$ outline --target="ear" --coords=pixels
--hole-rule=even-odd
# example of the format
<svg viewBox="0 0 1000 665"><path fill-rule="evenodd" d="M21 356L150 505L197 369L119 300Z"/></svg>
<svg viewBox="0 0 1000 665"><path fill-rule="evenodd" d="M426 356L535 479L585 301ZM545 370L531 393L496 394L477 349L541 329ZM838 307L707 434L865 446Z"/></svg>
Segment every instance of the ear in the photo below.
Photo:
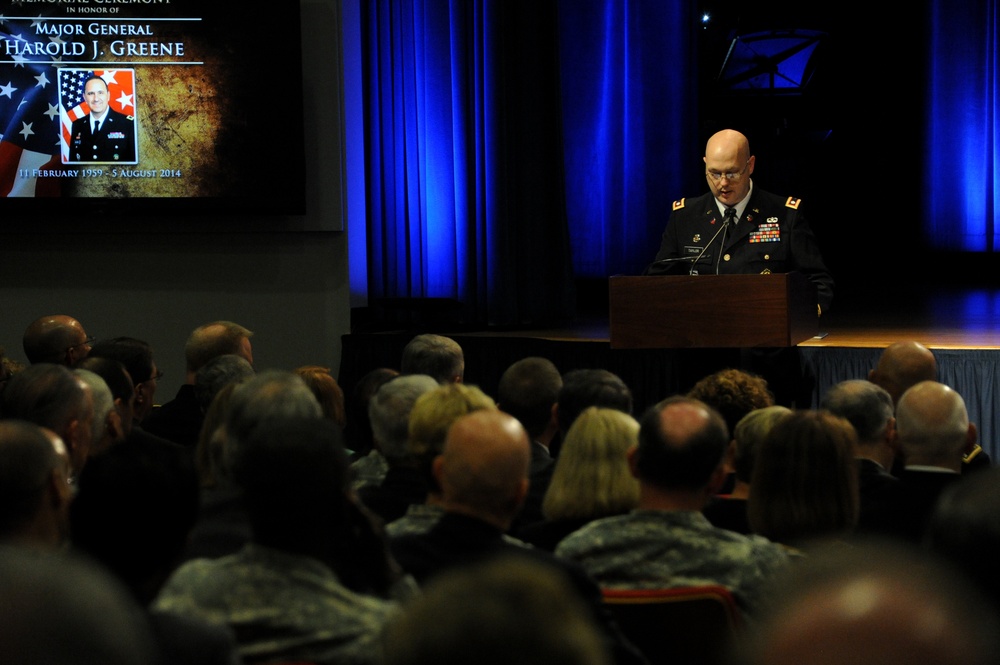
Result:
<svg viewBox="0 0 1000 665"><path fill-rule="evenodd" d="M526 477L520 481L515 497L517 506L523 506L524 503L527 497L530 486L530 480Z"/></svg>
<svg viewBox="0 0 1000 665"><path fill-rule="evenodd" d="M443 489L442 479L443 473L443 456L437 455L432 462L432 474L438 486Z"/></svg>
<svg viewBox="0 0 1000 665"><path fill-rule="evenodd" d="M637 470L637 453L638 447L634 444L626 451L626 455L629 469L632 476L639 480L639 476Z"/></svg>
<svg viewBox="0 0 1000 665"><path fill-rule="evenodd" d="M737 447L736 439L732 439L727 448L723 461L723 467L726 473L735 473L734 463Z"/></svg>
<svg viewBox="0 0 1000 665"><path fill-rule="evenodd" d="M712 496L718 493L725 481L727 474L723 464L719 464L711 474L707 488L708 492L708 496Z"/></svg>
<svg viewBox="0 0 1000 665"><path fill-rule="evenodd" d="M105 421L106 433L112 442L119 442L125 439L125 434L122 422L121 416L117 408L109 410Z"/></svg>
<svg viewBox="0 0 1000 665"><path fill-rule="evenodd" d="M969 423L968 429L966 435L966 443L965 452L968 453L974 450L978 441L978 433L976 425L973 423Z"/></svg>

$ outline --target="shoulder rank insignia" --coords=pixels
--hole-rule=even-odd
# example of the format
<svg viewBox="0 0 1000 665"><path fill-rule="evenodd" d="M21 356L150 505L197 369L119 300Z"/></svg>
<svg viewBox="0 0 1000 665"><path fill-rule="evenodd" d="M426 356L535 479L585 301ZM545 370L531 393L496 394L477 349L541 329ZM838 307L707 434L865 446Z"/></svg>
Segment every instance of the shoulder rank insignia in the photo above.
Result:
<svg viewBox="0 0 1000 665"><path fill-rule="evenodd" d="M683 198L681 199L673 202L672 206L672 210L676 210L684 208L685 204L685 199Z"/></svg>
<svg viewBox="0 0 1000 665"><path fill-rule="evenodd" d="M800 198L793 197L789 197L786 202L785 206L793 209L797 209L801 202Z"/></svg>

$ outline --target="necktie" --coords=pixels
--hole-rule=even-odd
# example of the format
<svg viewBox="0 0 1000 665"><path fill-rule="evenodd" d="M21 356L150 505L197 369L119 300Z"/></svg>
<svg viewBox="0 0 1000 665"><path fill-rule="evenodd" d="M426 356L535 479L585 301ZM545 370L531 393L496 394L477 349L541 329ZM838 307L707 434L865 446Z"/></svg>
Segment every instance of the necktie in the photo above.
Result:
<svg viewBox="0 0 1000 665"><path fill-rule="evenodd" d="M735 224L736 222L736 212L735 208L730 207L725 210L724 217L725 221Z"/></svg>
<svg viewBox="0 0 1000 665"><path fill-rule="evenodd" d="M101 121L95 121L94 126L93 134L95 134L96 135L99 131L101 123Z"/></svg>
<svg viewBox="0 0 1000 665"><path fill-rule="evenodd" d="M723 225L721 231L721 241L718 247L718 253L716 261L716 274L719 274L719 267L726 241L729 224L735 224L736 220L736 210L732 206L725 209Z"/></svg>

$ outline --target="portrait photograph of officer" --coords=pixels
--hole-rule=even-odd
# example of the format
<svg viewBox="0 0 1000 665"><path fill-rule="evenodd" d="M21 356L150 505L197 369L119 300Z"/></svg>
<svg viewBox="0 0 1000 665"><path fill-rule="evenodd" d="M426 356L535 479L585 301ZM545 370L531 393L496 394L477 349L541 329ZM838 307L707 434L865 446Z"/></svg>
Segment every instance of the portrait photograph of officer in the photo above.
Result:
<svg viewBox="0 0 1000 665"><path fill-rule="evenodd" d="M71 79L69 84L77 91L82 90L82 98L72 105L71 122L66 163L112 163L137 164L137 144L135 115L117 110L114 105L134 111L134 94L130 94L131 86L116 86L115 76L131 79L131 72L120 71L107 74L75 72L75 82Z"/></svg>

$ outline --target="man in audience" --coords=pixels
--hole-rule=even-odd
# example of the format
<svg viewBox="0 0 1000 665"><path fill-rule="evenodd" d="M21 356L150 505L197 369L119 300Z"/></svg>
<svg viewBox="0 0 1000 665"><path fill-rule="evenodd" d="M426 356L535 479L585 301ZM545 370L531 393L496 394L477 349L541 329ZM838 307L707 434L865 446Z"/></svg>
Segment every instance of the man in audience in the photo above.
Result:
<svg viewBox="0 0 1000 665"><path fill-rule="evenodd" d="M184 381L173 399L166 402L152 411L143 423L143 429L183 445L192 447L196 445L206 406L198 400L195 389L198 372L210 361L224 355L239 356L252 366L253 362L251 339L253 332L241 325L230 321L215 321L197 327L190 333L184 348L186 372Z"/></svg>
<svg viewBox="0 0 1000 665"><path fill-rule="evenodd" d="M37 363L29 366L11 378L3 394L3 401L0 413L5 418L13 418L25 420L49 429L64 442L71 465L71 478L75 479L84 466L90 454L91 430L94 417L94 403L90 387L65 366L49 363Z"/></svg>
<svg viewBox="0 0 1000 665"><path fill-rule="evenodd" d="M465 366L464 354L460 345L451 338L434 334L420 334L411 339L403 349L400 367L401 374L428 374L442 384L459 383L464 380Z"/></svg>
<svg viewBox="0 0 1000 665"><path fill-rule="evenodd" d="M900 538L916 545L922 540L928 518L940 494L950 485L960 480L964 454L970 443L976 440L976 426L969 421L964 399L953 389L937 381L921 381L902 394L896 407L896 427L899 445L905 464L900 477L899 490L872 515L871 528L876 533Z"/></svg>
<svg viewBox="0 0 1000 665"><path fill-rule="evenodd" d="M1000 657L996 612L982 598L981 592L939 561L898 543L876 542L849 548L836 547L814 552L775 578L773 601L751 630L746 631L733 651L733 665L829 665L833 664L870 665L958 665L996 663Z"/></svg>
<svg viewBox="0 0 1000 665"><path fill-rule="evenodd" d="M559 434L557 411L559 392L563 385L563 379L554 363L543 357L528 357L511 364L501 376L498 386L497 399L499 408L518 419L527 431L531 441L530 487L524 506L516 518L512 529L516 531L520 526L543 520L541 505L552 476L555 464L549 449L553 441Z"/></svg>
<svg viewBox="0 0 1000 665"><path fill-rule="evenodd" d="M857 531L862 534L868 529L870 516L879 510L899 488L899 479L891 474L897 449L894 407L891 395L883 388L868 380L845 380L833 386L821 399L820 406L836 415L847 419L853 426L858 438L856 457L858 461L860 509Z"/></svg>
<svg viewBox="0 0 1000 665"><path fill-rule="evenodd" d="M158 381L163 376L154 359L152 347L145 341L131 337L118 337L101 340L92 346L90 356L108 358L121 362L127 370L135 388L135 396L132 413L132 429L142 427L144 420L153 408Z"/></svg>
<svg viewBox="0 0 1000 665"><path fill-rule="evenodd" d="M379 639L385 624L399 609L397 602L353 590L344 584L346 556L363 556L376 559L383 554L369 549L374 533L360 534L349 492L347 455L340 428L319 414L319 405L304 383L315 408L312 416L272 417L247 426L245 407L275 398L269 394L257 394L236 407L241 422L229 433L237 438L229 454L233 478L241 490L253 534L252 541L236 553L216 559L192 559L177 569L160 592L155 608L228 624L235 631L241 655L246 662L380 663ZM262 388L252 380L236 388Z"/></svg>
<svg viewBox="0 0 1000 665"><path fill-rule="evenodd" d="M559 437L550 444L550 454L554 457L558 457L558 445L565 436L576 417L585 409L591 406L610 408L632 415L634 404L632 392L626 383L617 375L610 371L603 369L582 368L570 371L563 375L563 385L559 392L557 404L557 420L559 428Z"/></svg>
<svg viewBox="0 0 1000 665"><path fill-rule="evenodd" d="M58 549L63 545L68 533L68 509L71 498L68 461L59 455L43 428L33 423L15 419L0 420L0 539L3 543L20 545L38 549Z"/></svg>
<svg viewBox="0 0 1000 665"><path fill-rule="evenodd" d="M94 338L89 336L80 322L68 315L49 315L38 318L29 325L23 335L23 349L30 364L45 362L73 367L90 352Z"/></svg>
<svg viewBox="0 0 1000 665"><path fill-rule="evenodd" d="M229 628L178 614L151 610L149 606L175 567L198 512L198 481L191 458L183 448L158 438L159 444L132 440L120 443L90 460L80 476L77 490L70 508L70 525L74 550L92 557L120 579L147 612L149 623L164 657L161 664L233 665L238 662L235 638Z"/></svg>
<svg viewBox="0 0 1000 665"><path fill-rule="evenodd" d="M581 564L603 588L659 588L713 583L728 587L746 614L753 614L774 572L787 565L788 557L783 547L759 536L749 536L714 527L701 512L708 499L715 494L724 477L723 459L730 437L720 414L699 400L681 396L669 398L648 410L640 421L639 444L629 452L631 470L640 483L640 506L629 514L597 519L563 539L555 549L557 555Z"/></svg>
<svg viewBox="0 0 1000 665"><path fill-rule="evenodd" d="M869 380L885 389L891 395L894 406L908 388L919 382L937 380L937 363L933 352L921 343L911 340L896 341L885 348L879 358L876 368L869 371Z"/></svg>
<svg viewBox="0 0 1000 665"><path fill-rule="evenodd" d="M91 428L90 456L101 453L125 438L126 434L122 426L120 413L116 406L115 399L110 388L104 379L95 372L81 368L79 365L71 371L88 385L91 391L94 405L94 416Z"/></svg>
<svg viewBox="0 0 1000 665"><path fill-rule="evenodd" d="M372 425L374 444L388 461L388 470L381 484L364 486L357 491L362 502L386 523L391 522L403 516L410 505L425 503L427 495L427 483L408 447L409 417L415 403L420 396L439 387L438 381L427 375L414 374L395 377L381 386L372 397L369 406L369 417Z"/></svg>
<svg viewBox="0 0 1000 665"><path fill-rule="evenodd" d="M423 478L427 493L424 502L410 505L404 515L386 525L386 531L391 536L424 533L436 524L444 512L441 488L434 472L434 461L442 452L448 430L456 419L465 414L482 409L496 410L497 406L493 399L475 386L454 383L442 385L420 396L414 404L409 417L407 446L419 472Z"/></svg>
<svg viewBox="0 0 1000 665"><path fill-rule="evenodd" d="M393 537L390 541L392 552L399 564L423 586L446 572L472 563L489 561L502 556L521 556L544 564L566 576L582 601L589 604L591 615L601 628L608 646L612 648L618 663L643 660L635 649L621 634L604 607L599 588L578 566L558 558L546 551L511 542L504 537L527 495L530 458L530 442L522 425L510 415L495 409L482 409L457 417L448 430L443 451L432 464L440 488L445 513L427 533Z"/></svg>

